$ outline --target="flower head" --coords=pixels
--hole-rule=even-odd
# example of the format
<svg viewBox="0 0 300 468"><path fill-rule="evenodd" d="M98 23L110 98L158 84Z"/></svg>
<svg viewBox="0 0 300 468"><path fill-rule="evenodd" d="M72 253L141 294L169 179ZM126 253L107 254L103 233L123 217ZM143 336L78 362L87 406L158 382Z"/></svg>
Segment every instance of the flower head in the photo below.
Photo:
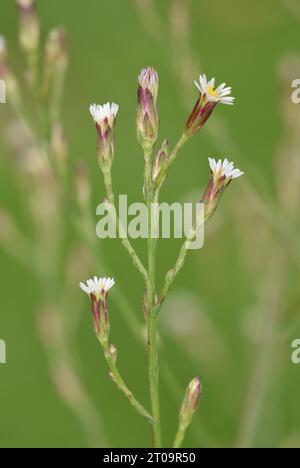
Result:
<svg viewBox="0 0 300 468"><path fill-rule="evenodd" d="M144 147L152 147L157 140L158 130L158 118L157 101L159 81L157 72L151 67L149 67L142 70L138 78L138 98L137 121L137 133L140 144Z"/></svg>
<svg viewBox="0 0 300 468"><path fill-rule="evenodd" d="M232 179L239 177L245 173L236 168L234 168L234 163L227 160L228 159L221 160L220 158L217 162L214 158L209 158L209 164L214 178L224 178L229 181Z"/></svg>
<svg viewBox="0 0 300 468"><path fill-rule="evenodd" d="M205 98L207 101L212 102L220 103L230 105L234 105L234 97L230 96L232 88L230 87L226 87L226 83L223 83L216 88L215 87L215 77L208 81L205 74L199 76L199 82L195 81L194 82L196 86L199 90L202 98Z"/></svg>
<svg viewBox="0 0 300 468"><path fill-rule="evenodd" d="M114 279L105 277L99 278L95 275L94 279L87 280L86 284L81 282L79 286L90 297L92 314L93 314L94 329L97 336L102 344L107 342L109 333L109 322L108 315L107 296L109 291L115 283Z"/></svg>
<svg viewBox="0 0 300 468"><path fill-rule="evenodd" d="M156 187L160 187L163 183L167 175L167 168L169 157L169 147L168 140L164 140L161 145L157 153L156 157L154 161L152 173L152 179L154 183L155 181Z"/></svg>
<svg viewBox="0 0 300 468"><path fill-rule="evenodd" d="M214 158L209 158L209 163L211 171L211 177L208 185L205 191L201 201L205 204L205 215L209 217L212 215L216 208L220 197L225 189L233 179L237 178L243 175L245 173L234 167L234 163L226 159L222 161L220 158L217 162Z"/></svg>
<svg viewBox="0 0 300 468"><path fill-rule="evenodd" d="M114 154L114 145L113 132L119 107L116 103L107 103L103 105L98 105L94 103L89 107L90 113L93 119L96 124L96 128L98 133L98 145L99 161L100 165L109 164L107 165L111 166L113 160Z"/></svg>
<svg viewBox="0 0 300 468"><path fill-rule="evenodd" d="M191 422L198 405L198 403L202 393L202 386L200 381L198 377L192 379L187 388L185 394L180 410L179 417L179 424L183 431L188 427Z"/></svg>
<svg viewBox="0 0 300 468"><path fill-rule="evenodd" d="M116 103L107 103L103 105L99 105L95 104L90 105L89 109L92 116L95 122L99 127L105 131L108 127L113 128L114 126L119 107Z"/></svg>
<svg viewBox="0 0 300 468"><path fill-rule="evenodd" d="M138 78L139 84L141 88L145 91L149 89L152 95L155 102L156 104L158 92L158 86L159 80L158 75L155 69L151 67L147 67L147 68L142 69Z"/></svg>
<svg viewBox="0 0 300 468"><path fill-rule="evenodd" d="M200 75L199 82L194 82L200 92L200 95L186 123L185 130L186 135L190 137L198 132L203 126L209 118L213 111L216 105L220 103L229 105L233 105L234 97L230 96L231 91L231 87L226 87L225 82L216 88L215 85L215 77L208 81L205 75Z"/></svg>
<svg viewBox="0 0 300 468"><path fill-rule="evenodd" d="M113 278L109 278L103 277L98 279L96 275L93 279L88 279L85 285L82 281L80 284L80 288L90 296L92 295L98 300L105 297L110 289L112 288L115 283L114 279Z"/></svg>

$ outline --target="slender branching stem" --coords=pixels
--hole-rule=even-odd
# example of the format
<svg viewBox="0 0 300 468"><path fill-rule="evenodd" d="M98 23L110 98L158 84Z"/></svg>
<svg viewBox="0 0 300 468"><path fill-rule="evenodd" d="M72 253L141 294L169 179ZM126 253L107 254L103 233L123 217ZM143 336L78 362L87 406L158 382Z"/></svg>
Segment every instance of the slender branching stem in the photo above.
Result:
<svg viewBox="0 0 300 468"><path fill-rule="evenodd" d="M110 351L108 342L101 345L103 348L105 359L110 370L110 376L116 384L121 392L127 397L131 404L139 414L146 418L152 423L152 416L135 397L131 391L127 387L117 367L115 360L112 356Z"/></svg>
<svg viewBox="0 0 300 468"><path fill-rule="evenodd" d="M154 191L152 181L152 150L146 148L144 152L145 164L145 192L148 214L148 272L149 282L147 286L148 337L149 361L149 379L151 404L153 419L153 431L154 447L162 447L161 434L160 408L159 397L159 377L157 343L157 314L154 307L155 295L155 273L156 263L155 246L156 242L152 235L152 205L154 201Z"/></svg>
<svg viewBox="0 0 300 468"><path fill-rule="evenodd" d="M188 425L183 425L179 424L179 425L175 438L173 445L173 448L180 448L182 444L185 437L186 431L188 427Z"/></svg>
<svg viewBox="0 0 300 468"><path fill-rule="evenodd" d="M184 132L181 137L179 139L174 148L170 154L168 162L167 170L169 169L172 164L175 160L177 156L177 155L180 150L188 140L189 138Z"/></svg>
<svg viewBox="0 0 300 468"><path fill-rule="evenodd" d="M122 244L132 259L134 265L137 269L142 275L147 285L149 283L148 278L148 273L142 262L139 257L128 238L121 237L119 236ZM104 181L107 199L114 206L114 195L112 183L111 170L107 171L103 170ZM119 234L119 219L116 214L116 226L117 234Z"/></svg>

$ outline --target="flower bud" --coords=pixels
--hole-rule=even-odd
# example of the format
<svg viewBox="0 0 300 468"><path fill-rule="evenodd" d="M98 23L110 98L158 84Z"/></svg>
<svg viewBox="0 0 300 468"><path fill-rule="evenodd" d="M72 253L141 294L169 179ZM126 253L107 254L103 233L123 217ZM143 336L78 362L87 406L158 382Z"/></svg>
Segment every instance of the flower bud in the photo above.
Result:
<svg viewBox="0 0 300 468"><path fill-rule="evenodd" d="M88 279L87 284L81 283L79 285L82 290L87 293L90 298L91 304L91 312L92 310L94 328L96 335L100 342L102 346L106 345L108 343L109 333L109 329L108 306L107 301L108 291L112 288L115 283L114 278L100 278L98 279L95 275L94 279Z"/></svg>
<svg viewBox="0 0 300 468"><path fill-rule="evenodd" d="M244 174L238 169L234 168L234 164L226 159L222 162L220 158L217 162L214 158L209 158L209 162L211 170L211 177L208 185L202 197L201 202L205 204L205 219L209 218L214 212L216 208L220 198L224 190L234 178L237 178Z"/></svg>
<svg viewBox="0 0 300 468"><path fill-rule="evenodd" d="M65 64L67 61L67 44L66 33L64 28L60 27L51 30L48 37L45 47L45 62L50 66L56 66L57 62L61 62Z"/></svg>
<svg viewBox="0 0 300 468"><path fill-rule="evenodd" d="M62 27L51 30L49 34L46 42L44 56L45 68L43 92L45 96L49 91L50 85L57 75L59 80L60 78L58 75L64 74L66 70L68 62L67 40L65 31Z"/></svg>
<svg viewBox="0 0 300 468"><path fill-rule="evenodd" d="M185 134L190 137L198 132L203 126L209 118L217 104L220 103L229 105L233 105L235 97L229 96L231 92L231 87L226 87L226 83L223 83L215 89L215 77L208 81L205 75L200 75L199 82L195 81L195 86L199 89L200 95L185 125Z"/></svg>
<svg viewBox="0 0 300 468"><path fill-rule="evenodd" d="M114 155L114 128L117 114L119 106L114 103L108 103L102 106L94 104L90 106L90 112L96 124L96 128L98 133L98 155L100 167L104 170L110 170L113 161Z"/></svg>
<svg viewBox="0 0 300 468"><path fill-rule="evenodd" d="M35 0L16 0L20 15L20 43L22 48L25 52L30 54L37 50L39 44L40 34L40 27L38 18L36 8Z"/></svg>
<svg viewBox="0 0 300 468"><path fill-rule="evenodd" d="M189 425L197 408L198 403L202 392L202 388L200 380L196 377L190 382L187 388L181 407L179 415L179 424L184 431Z"/></svg>
<svg viewBox="0 0 300 468"><path fill-rule="evenodd" d="M149 67L142 70L138 79L139 84L138 89L137 121L137 132L138 140L143 147L148 148L153 146L157 139L158 133L158 112L157 107L158 85L159 81L157 72L153 68Z"/></svg>
<svg viewBox="0 0 300 468"><path fill-rule="evenodd" d="M152 175L152 179L156 186L156 188L160 187L163 183L167 175L168 162L169 156L169 148L168 141L164 140L157 154L154 162Z"/></svg>

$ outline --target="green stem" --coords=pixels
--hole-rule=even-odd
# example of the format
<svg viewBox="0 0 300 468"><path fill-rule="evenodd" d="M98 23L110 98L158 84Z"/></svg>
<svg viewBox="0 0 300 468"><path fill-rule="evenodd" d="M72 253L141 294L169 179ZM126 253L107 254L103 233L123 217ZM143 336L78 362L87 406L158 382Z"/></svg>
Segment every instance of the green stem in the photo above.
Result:
<svg viewBox="0 0 300 468"><path fill-rule="evenodd" d="M170 154L168 162L167 171L175 160L179 151L189 139L189 138L184 132L176 144L174 148Z"/></svg>
<svg viewBox="0 0 300 468"><path fill-rule="evenodd" d="M150 413L144 408L134 396L132 392L129 390L120 374L114 359L110 352L108 343L103 345L103 348L105 359L110 370L110 375L114 382L115 382L119 389L127 398L138 413L152 422L152 417Z"/></svg>
<svg viewBox="0 0 300 468"><path fill-rule="evenodd" d="M180 448L182 444L185 437L186 432L188 425L182 425L180 424L177 431L173 445L173 448Z"/></svg>
<svg viewBox="0 0 300 468"><path fill-rule="evenodd" d="M120 241L132 259L133 263L137 269L143 276L146 283L148 283L148 273L146 269L140 259L129 240L126 238L120 237ZM104 178L104 181L107 199L114 206L114 196L112 182L111 173L110 169L109 171L102 170ZM119 237L119 219L116 214L116 228L117 234Z"/></svg>
<svg viewBox="0 0 300 468"><path fill-rule="evenodd" d="M162 445L161 438L160 406L159 399L159 376L157 345L157 314L154 308L155 287L156 247L156 241L152 237L152 204L154 201L154 193L152 181L152 167L151 150L145 150L144 154L145 160L145 191L148 213L148 276L149 280L147 286L147 298L148 320L148 338L149 360L149 379L151 404L153 419L153 436L154 446L159 449Z"/></svg>

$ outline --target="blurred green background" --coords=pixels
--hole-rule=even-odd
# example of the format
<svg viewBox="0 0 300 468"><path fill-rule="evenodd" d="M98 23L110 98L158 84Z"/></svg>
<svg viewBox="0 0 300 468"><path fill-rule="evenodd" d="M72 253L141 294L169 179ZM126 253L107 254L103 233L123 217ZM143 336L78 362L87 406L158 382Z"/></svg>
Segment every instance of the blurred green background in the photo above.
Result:
<svg viewBox="0 0 300 468"><path fill-rule="evenodd" d="M115 191L136 202L142 198L143 158L135 137L135 121L137 76L142 66L153 65L159 73L160 140L166 137L174 145L197 96L193 81L201 72L232 85L237 104L232 108L219 106L203 130L187 144L174 165L162 193L163 201L198 200L209 176L207 156L229 157L246 175L231 185L207 230L204 249L191 252L161 313L160 326L160 370L163 438L166 446L170 446L176 430L178 411L185 387L191 378L198 374L204 386L203 397L185 442L185 447L245 446L300 446L300 366L291 363L291 342L300 336L299 307L299 187L300 169L299 138L300 106L291 102L291 81L300 77L300 4L292 0L217 0L212 3L200 0L146 0L80 1L38 0L37 4L44 41L51 28L63 24L68 34L69 64L62 108L62 118L69 143L67 192L70 196L60 213L60 219L55 224L50 216L42 234L50 239L39 274L32 274L29 248L25 246L25 261L20 261L18 250L8 241L15 238L5 223L8 212L22 233L36 245L40 244L39 229L32 226L28 205L43 205L51 195L38 199L35 184L22 170L19 153L11 146L11 139L18 139L18 128L12 126L16 117L8 102L0 107L1 140L0 205L7 214L0 217L1 306L0 336L7 344L7 365L0 365L0 447L85 447L95 445L113 447L148 447L151 443L150 428L132 409L108 377L103 357L93 333L88 301L79 290L77 282L95 274L115 276L117 285L111 293L110 309L112 342L119 348L118 364L129 386L145 405L149 407L146 349L138 338L143 336L142 281L118 241L97 241L93 254L76 229L78 214L73 178L76 161L83 160L90 174L92 222L96 223L95 207L104 196L102 181L95 159L96 136L88 110L89 103L113 101L120 104L116 133L116 152L113 170ZM13 0L1 0L0 33L7 38L9 61L20 81L24 80L24 58L18 43L18 16ZM164 239L159 245L159 284L175 260L180 242ZM58 228L61 239L59 253L52 241ZM145 244L137 241L138 252L145 258ZM52 256L55 264L51 275L46 268ZM29 110L34 105L27 98Z"/></svg>

